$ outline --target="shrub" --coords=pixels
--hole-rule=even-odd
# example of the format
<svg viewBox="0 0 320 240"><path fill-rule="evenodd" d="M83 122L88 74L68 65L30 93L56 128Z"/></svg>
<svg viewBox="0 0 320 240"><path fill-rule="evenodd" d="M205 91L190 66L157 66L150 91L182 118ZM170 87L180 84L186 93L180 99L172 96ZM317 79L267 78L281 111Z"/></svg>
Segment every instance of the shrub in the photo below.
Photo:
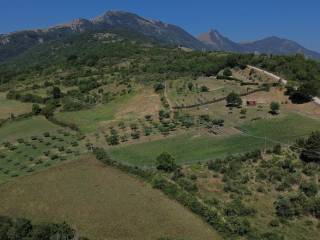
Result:
<svg viewBox="0 0 320 240"><path fill-rule="evenodd" d="M60 146L59 148L58 146L58 150L61 152L65 151L65 150L64 146Z"/></svg>
<svg viewBox="0 0 320 240"><path fill-rule="evenodd" d="M132 139L139 139L140 137L140 132L136 130L134 130L131 134Z"/></svg>
<svg viewBox="0 0 320 240"><path fill-rule="evenodd" d="M144 127L144 135L147 136L151 135L152 132L152 128L150 127Z"/></svg>
<svg viewBox="0 0 320 240"><path fill-rule="evenodd" d="M198 190L197 184L194 182L186 178L182 177L180 178L178 178L177 183L185 190L189 192L197 192Z"/></svg>
<svg viewBox="0 0 320 240"><path fill-rule="evenodd" d="M240 96L239 95L239 94L233 92L231 93L226 97L227 105L227 106L234 107L238 107L242 105L242 100Z"/></svg>
<svg viewBox="0 0 320 240"><path fill-rule="evenodd" d="M277 215L281 217L287 218L291 218L295 216L298 216L304 213L306 208L305 204L307 203L306 197L304 195L298 194L300 195L294 195L290 197L288 197L280 196L276 202L274 203L275 205Z"/></svg>
<svg viewBox="0 0 320 240"><path fill-rule="evenodd" d="M45 132L44 131L43 136L47 138L50 137L50 133L49 132Z"/></svg>
<svg viewBox="0 0 320 240"><path fill-rule="evenodd" d="M189 91L193 91L192 90L194 86L192 82L188 82L188 86L187 84Z"/></svg>
<svg viewBox="0 0 320 240"><path fill-rule="evenodd" d="M3 239L36 239L74 239L76 234L74 230L70 228L70 226L65 223L59 224L55 224L49 223L36 225L32 224L30 220L26 219L18 218L15 219L6 217L0 217L0 238Z"/></svg>
<svg viewBox="0 0 320 240"><path fill-rule="evenodd" d="M32 113L35 115L37 115L41 113L41 109L39 105L37 104L33 104L32 107Z"/></svg>
<svg viewBox="0 0 320 240"><path fill-rule="evenodd" d="M152 119L152 115L145 115L145 120L147 121L151 121Z"/></svg>
<svg viewBox="0 0 320 240"><path fill-rule="evenodd" d="M158 156L156 160L156 165L158 170L162 170L166 172L172 172L178 168L177 164L175 163L175 159L168 153L164 152Z"/></svg>
<svg viewBox="0 0 320 240"><path fill-rule="evenodd" d="M203 85L203 86L200 87L200 91L203 92L208 92L209 90L209 88L208 87Z"/></svg>
<svg viewBox="0 0 320 240"><path fill-rule="evenodd" d="M308 197L314 196L316 195L318 191L318 187L316 183L314 182L302 182L300 185L300 190L305 193Z"/></svg>
<svg viewBox="0 0 320 240"><path fill-rule="evenodd" d="M230 68L226 68L225 70L224 68L223 75L227 77L233 76L232 75L232 70L231 72Z"/></svg>
<svg viewBox="0 0 320 240"><path fill-rule="evenodd" d="M121 142L119 142L119 137L117 133L118 132L112 131L110 136L107 137L106 140L109 145L117 145Z"/></svg>
<svg viewBox="0 0 320 240"><path fill-rule="evenodd" d="M269 223L270 226L272 227L276 227L280 226L280 223L278 219L272 219Z"/></svg>
<svg viewBox="0 0 320 240"><path fill-rule="evenodd" d="M158 91L164 90L165 86L163 83L159 82L156 82L158 83L155 83L153 87L154 87L155 92L160 92Z"/></svg>
<svg viewBox="0 0 320 240"><path fill-rule="evenodd" d="M262 234L260 239L263 240L285 240L285 238L281 235L278 233L272 232L268 232L263 234Z"/></svg>
<svg viewBox="0 0 320 240"><path fill-rule="evenodd" d="M313 132L307 140L303 149L300 155L301 160L305 161L306 162L311 162L320 163L320 131L315 131L317 132Z"/></svg>
<svg viewBox="0 0 320 240"><path fill-rule="evenodd" d="M319 219L320 219L320 197L315 197L311 199L308 204L308 210L310 213L311 214L315 217Z"/></svg>
<svg viewBox="0 0 320 240"><path fill-rule="evenodd" d="M255 214L256 212L254 209L247 206L243 204L239 198L236 198L226 205L224 212L227 216L251 216Z"/></svg>
<svg viewBox="0 0 320 240"><path fill-rule="evenodd" d="M280 109L280 104L277 102L271 102L270 107L270 112L273 114L278 114L278 112Z"/></svg>

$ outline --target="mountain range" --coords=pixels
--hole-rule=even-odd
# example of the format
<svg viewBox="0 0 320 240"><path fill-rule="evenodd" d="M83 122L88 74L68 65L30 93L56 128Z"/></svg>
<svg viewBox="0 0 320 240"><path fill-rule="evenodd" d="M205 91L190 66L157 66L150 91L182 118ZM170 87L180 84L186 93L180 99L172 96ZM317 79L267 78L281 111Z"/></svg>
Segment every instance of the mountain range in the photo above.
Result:
<svg viewBox="0 0 320 240"><path fill-rule="evenodd" d="M114 29L123 29L142 34L149 37L158 42L173 45L178 45L189 48L198 50L215 51L227 51L245 53L260 53L286 55L299 53L304 54L307 58L320 59L320 53L313 51L307 49L293 41L276 37L271 37L256 41L245 43L237 43L223 36L216 30L212 30L197 37L190 34L182 28L173 24L169 24L156 20L147 19L132 13L120 11L109 11L104 14L91 20L81 18L66 24L59 25L45 29L29 30L20 31L12 33L0 35L0 61L5 61L22 53L32 47L47 42L61 39L76 34L93 31L106 31Z"/></svg>
<svg viewBox="0 0 320 240"><path fill-rule="evenodd" d="M307 58L320 59L320 54L314 51L307 49L295 42L290 40L280 38L275 36L269 37L256 41L249 42L243 43L237 43L227 38L222 35L216 30L211 30L207 33L201 34L198 38L199 40L207 45L209 49L213 50L222 51L228 51L244 53L260 53L280 55L298 54L296 53L304 54Z"/></svg>

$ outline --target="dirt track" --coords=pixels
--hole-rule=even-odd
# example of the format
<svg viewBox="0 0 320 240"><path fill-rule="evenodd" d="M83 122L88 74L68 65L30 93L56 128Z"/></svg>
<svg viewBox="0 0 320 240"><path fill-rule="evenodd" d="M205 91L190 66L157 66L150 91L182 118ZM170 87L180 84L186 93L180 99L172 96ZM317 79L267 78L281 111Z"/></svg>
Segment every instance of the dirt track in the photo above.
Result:
<svg viewBox="0 0 320 240"><path fill-rule="evenodd" d="M269 72L253 66L248 65L249 68L256 70L270 76L271 77L272 77L278 80L282 80L281 81L285 86L288 82L288 81L274 74ZM314 97L313 100L316 104L320 105L320 98L318 97Z"/></svg>

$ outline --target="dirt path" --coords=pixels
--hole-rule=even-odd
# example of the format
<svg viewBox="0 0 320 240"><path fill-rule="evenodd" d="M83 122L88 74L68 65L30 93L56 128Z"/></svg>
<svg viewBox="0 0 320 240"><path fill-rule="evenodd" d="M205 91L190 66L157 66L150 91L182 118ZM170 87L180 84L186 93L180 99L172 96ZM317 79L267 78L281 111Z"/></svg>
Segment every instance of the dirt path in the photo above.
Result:
<svg viewBox="0 0 320 240"><path fill-rule="evenodd" d="M173 112L173 106L170 99L169 98L167 94L167 83L165 82L164 97L165 97L167 102L168 102L170 111Z"/></svg>
<svg viewBox="0 0 320 240"><path fill-rule="evenodd" d="M313 100L317 105L320 105L320 98L318 97L314 97Z"/></svg>
<svg viewBox="0 0 320 240"><path fill-rule="evenodd" d="M288 82L288 81L272 73L256 67L249 65L247 66L251 69L252 69L256 70L265 74L278 80L280 80L285 86ZM318 97L314 97L313 100L317 105L320 105L320 98Z"/></svg>
<svg viewBox="0 0 320 240"><path fill-rule="evenodd" d="M248 65L249 68L252 69L256 70L269 76L278 80L280 80L285 86L288 82L288 81L272 73L261 69L253 66Z"/></svg>

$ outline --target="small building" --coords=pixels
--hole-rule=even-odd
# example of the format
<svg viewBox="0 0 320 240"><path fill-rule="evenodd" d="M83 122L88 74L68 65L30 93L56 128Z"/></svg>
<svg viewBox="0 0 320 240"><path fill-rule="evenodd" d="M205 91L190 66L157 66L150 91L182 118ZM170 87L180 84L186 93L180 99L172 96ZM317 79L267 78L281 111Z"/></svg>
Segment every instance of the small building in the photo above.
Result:
<svg viewBox="0 0 320 240"><path fill-rule="evenodd" d="M255 100L247 100L246 102L247 106L256 106L257 105L257 101Z"/></svg>

